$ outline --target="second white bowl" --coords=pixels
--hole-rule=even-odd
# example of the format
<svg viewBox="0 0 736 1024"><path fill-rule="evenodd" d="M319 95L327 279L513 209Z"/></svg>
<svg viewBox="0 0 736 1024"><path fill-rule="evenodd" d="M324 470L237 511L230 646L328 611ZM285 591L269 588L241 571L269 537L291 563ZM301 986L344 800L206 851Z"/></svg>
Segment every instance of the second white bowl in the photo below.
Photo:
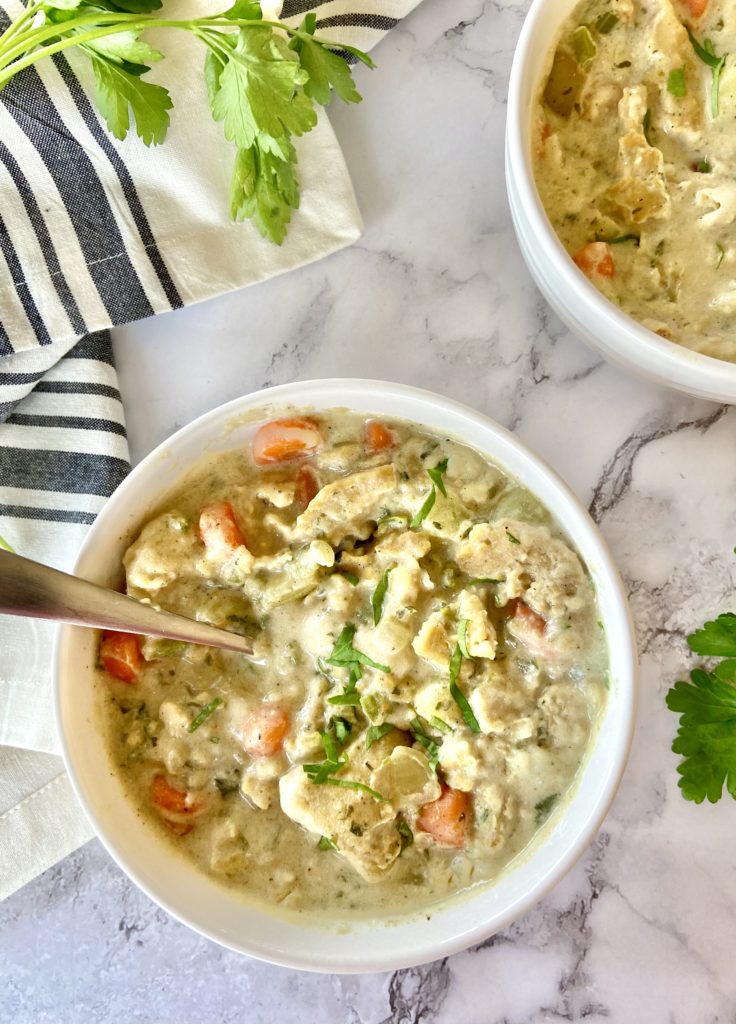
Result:
<svg viewBox="0 0 736 1024"><path fill-rule="evenodd" d="M562 24L579 0L534 0L526 19L516 48L509 87L505 157L507 189L512 218L522 253L535 283L560 318L576 335L596 349L607 359L654 382L714 401L736 403L736 364L702 355L662 338L633 320L605 298L577 268L558 239L542 205L534 179L532 153L533 108L538 94L541 73L548 63L548 55Z"/></svg>

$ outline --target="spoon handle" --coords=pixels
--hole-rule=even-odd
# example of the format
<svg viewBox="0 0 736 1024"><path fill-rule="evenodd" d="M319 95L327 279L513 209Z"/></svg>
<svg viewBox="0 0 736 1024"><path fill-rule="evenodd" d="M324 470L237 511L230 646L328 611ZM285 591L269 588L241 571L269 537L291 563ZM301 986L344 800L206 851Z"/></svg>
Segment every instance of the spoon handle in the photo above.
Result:
<svg viewBox="0 0 736 1024"><path fill-rule="evenodd" d="M249 654L254 653L246 640L237 634L169 612L161 611L121 594L9 552L0 549L0 613L55 620L88 627L108 629L162 637Z"/></svg>

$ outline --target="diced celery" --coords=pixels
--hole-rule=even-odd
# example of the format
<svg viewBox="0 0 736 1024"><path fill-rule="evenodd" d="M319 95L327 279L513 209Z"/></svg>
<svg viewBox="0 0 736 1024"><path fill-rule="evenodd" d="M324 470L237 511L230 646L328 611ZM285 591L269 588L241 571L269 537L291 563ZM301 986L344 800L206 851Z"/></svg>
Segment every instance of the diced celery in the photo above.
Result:
<svg viewBox="0 0 736 1024"><path fill-rule="evenodd" d="M571 38L573 51L578 64L583 67L592 61L597 56L597 47L587 26L581 24L573 33Z"/></svg>

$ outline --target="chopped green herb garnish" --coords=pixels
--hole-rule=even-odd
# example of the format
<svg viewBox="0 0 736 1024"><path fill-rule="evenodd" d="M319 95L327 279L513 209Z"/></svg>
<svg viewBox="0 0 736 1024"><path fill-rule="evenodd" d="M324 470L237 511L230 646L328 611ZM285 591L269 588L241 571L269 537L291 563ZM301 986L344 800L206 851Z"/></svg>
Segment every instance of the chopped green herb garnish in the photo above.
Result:
<svg viewBox="0 0 736 1024"><path fill-rule="evenodd" d="M684 66L671 70L669 73L667 81L667 90L674 96L680 98L685 97L687 90L686 86L685 67Z"/></svg>
<svg viewBox="0 0 736 1024"><path fill-rule="evenodd" d="M611 237L604 236L597 233L595 236L595 240L599 242L604 242L610 245L616 245L630 242L634 242L638 247L640 243L640 236L636 234L632 233Z"/></svg>
<svg viewBox="0 0 736 1024"><path fill-rule="evenodd" d="M391 529L401 529L409 527L409 517L404 515L396 514L389 514L379 519L376 528L376 536Z"/></svg>
<svg viewBox="0 0 736 1024"><path fill-rule="evenodd" d="M434 506L436 499L436 487L433 485L432 489L419 510L412 519L409 525L411 529L416 529L426 518Z"/></svg>
<svg viewBox="0 0 736 1024"><path fill-rule="evenodd" d="M719 99L720 77L726 62L726 55L719 57L715 54L713 43L710 39L705 39L702 45L697 41L691 32L687 29L689 39L697 56L711 68L712 79L711 86L711 116L715 119L719 113Z"/></svg>
<svg viewBox="0 0 736 1024"><path fill-rule="evenodd" d="M416 529L428 516L435 504L436 500L436 494L438 489L446 498L447 494L443 478L443 474L447 471L448 459L444 459L434 467L427 470L427 472L433 482L432 489L419 510L412 519L409 525L411 529Z"/></svg>
<svg viewBox="0 0 736 1024"><path fill-rule="evenodd" d="M448 459L446 458L434 467L427 469L427 473L434 484L443 496L447 497L447 494L443 478L443 474L447 472L448 464Z"/></svg>
<svg viewBox="0 0 736 1024"><path fill-rule="evenodd" d="M432 716L429 723L441 732L446 733L453 731L451 726L446 722L442 719L436 716Z"/></svg>
<svg viewBox="0 0 736 1024"><path fill-rule="evenodd" d="M720 269L721 266L725 257L725 250L723 246L717 243L717 248L719 252L719 257L716 265L716 269Z"/></svg>
<svg viewBox="0 0 736 1024"><path fill-rule="evenodd" d="M340 571L336 574L343 578L354 587L358 585L360 581L358 576L350 571Z"/></svg>
<svg viewBox="0 0 736 1024"><path fill-rule="evenodd" d="M223 701L218 696L203 707L190 724L187 732L192 733L211 717L219 707L223 706Z"/></svg>
<svg viewBox="0 0 736 1024"><path fill-rule="evenodd" d="M467 648L467 635L468 619L463 619L458 622L457 637L457 643L463 657L469 660L473 660Z"/></svg>
<svg viewBox="0 0 736 1024"><path fill-rule="evenodd" d="M554 805L558 798L559 794L554 793L541 800L535 804L535 816L536 824L539 825L549 816Z"/></svg>
<svg viewBox="0 0 736 1024"><path fill-rule="evenodd" d="M349 779L341 779L330 776L324 780L329 785L364 792L380 802L390 802L378 792L365 784Z"/></svg>
<svg viewBox="0 0 736 1024"><path fill-rule="evenodd" d="M383 724L370 726L367 730L365 736L365 746L367 750L377 741L392 731L397 727L391 723L385 722Z"/></svg>
<svg viewBox="0 0 736 1024"><path fill-rule="evenodd" d="M382 614L384 600L387 592L388 586L389 575L394 567L393 566L386 569L380 579L372 596L371 602L373 613L373 617L374 627L379 624Z"/></svg>
<svg viewBox="0 0 736 1024"><path fill-rule="evenodd" d="M580 25L572 34L571 38L573 51L578 64L584 66L591 62L597 54L597 47L589 30L586 25Z"/></svg>
<svg viewBox="0 0 736 1024"><path fill-rule="evenodd" d="M618 23L619 19L617 15L610 11L606 11L596 20L595 27L598 33L603 34L609 34Z"/></svg>
<svg viewBox="0 0 736 1024"><path fill-rule="evenodd" d="M489 585L500 585L503 581L498 579L490 578L473 578L468 582L468 586Z"/></svg>
<svg viewBox="0 0 736 1024"><path fill-rule="evenodd" d="M712 166L708 160L704 159L699 162L696 166L696 170L700 173L712 173Z"/></svg>
<svg viewBox="0 0 736 1024"><path fill-rule="evenodd" d="M410 723L410 730L415 740L425 749L431 770L435 773L439 757L439 747L442 741L438 742L426 733L424 720L417 716Z"/></svg>
<svg viewBox="0 0 736 1024"><path fill-rule="evenodd" d="M463 654L458 643L450 660L449 670L450 678L450 693L461 712L466 723L473 733L478 733L481 731L477 720L469 704L467 699L458 685L457 681L462 663Z"/></svg>
<svg viewBox="0 0 736 1024"><path fill-rule="evenodd" d="M334 706L358 706L361 700L360 693L356 690L347 688L344 692L327 698L327 703Z"/></svg>
<svg viewBox="0 0 736 1024"><path fill-rule="evenodd" d="M342 630L337 639L330 657L326 659L326 663L335 666L342 667L362 664L385 673L390 673L390 667L381 664L374 661L362 652L354 648L352 643L356 627L352 624L347 624Z"/></svg>
<svg viewBox="0 0 736 1024"><path fill-rule="evenodd" d="M338 850L337 846L329 837L322 835L317 844L318 849L322 851L334 850Z"/></svg>
<svg viewBox="0 0 736 1024"><path fill-rule="evenodd" d="M517 545L520 544L519 539L510 533L508 529L506 529L506 535L510 542Z"/></svg>

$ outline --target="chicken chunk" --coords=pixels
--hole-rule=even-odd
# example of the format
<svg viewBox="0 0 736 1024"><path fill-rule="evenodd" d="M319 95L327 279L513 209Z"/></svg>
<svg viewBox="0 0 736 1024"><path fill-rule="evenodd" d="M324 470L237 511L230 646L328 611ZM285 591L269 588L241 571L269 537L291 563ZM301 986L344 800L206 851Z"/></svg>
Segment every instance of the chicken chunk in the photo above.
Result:
<svg viewBox="0 0 736 1024"><path fill-rule="evenodd" d="M394 465L383 465L335 480L322 488L306 509L297 519L296 532L297 537L322 536L335 545L348 535L367 535L368 523L377 520L386 495L395 490L398 483L398 474Z"/></svg>

